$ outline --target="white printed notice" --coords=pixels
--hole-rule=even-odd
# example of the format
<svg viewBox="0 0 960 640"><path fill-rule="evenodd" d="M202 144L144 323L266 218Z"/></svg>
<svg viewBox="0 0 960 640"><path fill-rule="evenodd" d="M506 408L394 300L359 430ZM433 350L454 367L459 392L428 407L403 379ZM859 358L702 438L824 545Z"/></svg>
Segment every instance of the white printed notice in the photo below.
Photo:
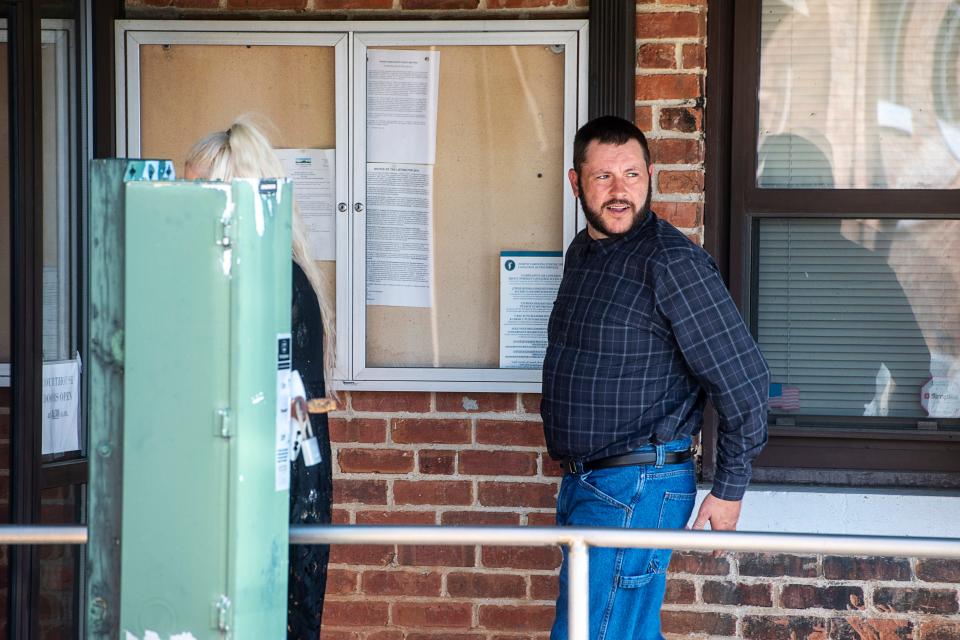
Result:
<svg viewBox="0 0 960 640"><path fill-rule="evenodd" d="M435 164L438 92L439 86L439 51L424 51L369 49L367 53L367 107L366 111L367 161L421 164Z"/></svg>
<svg viewBox="0 0 960 640"><path fill-rule="evenodd" d="M563 252L505 251L500 253L500 368L540 369L543 364L547 343L547 327L550 313L558 292L563 270Z"/></svg>
<svg viewBox="0 0 960 640"><path fill-rule="evenodd" d="M367 168L366 272L366 304L371 305L414 307L431 307L433 287L433 250L432 197L433 167L428 165L408 165L385 163L368 163Z"/></svg>
<svg viewBox="0 0 960 640"><path fill-rule="evenodd" d="M335 149L275 149L288 178L294 183L294 192L301 218L304 222L310 256L313 260L336 260L336 254Z"/></svg>
<svg viewBox="0 0 960 640"><path fill-rule="evenodd" d="M277 334L277 369L276 392L275 435L275 447L273 452L275 469L275 492L290 490L290 405L291 397L292 345L291 334L287 333Z"/></svg>
<svg viewBox="0 0 960 640"><path fill-rule="evenodd" d="M42 454L59 454L80 449L79 418L80 360L76 359L64 361L43 363L42 372Z"/></svg>

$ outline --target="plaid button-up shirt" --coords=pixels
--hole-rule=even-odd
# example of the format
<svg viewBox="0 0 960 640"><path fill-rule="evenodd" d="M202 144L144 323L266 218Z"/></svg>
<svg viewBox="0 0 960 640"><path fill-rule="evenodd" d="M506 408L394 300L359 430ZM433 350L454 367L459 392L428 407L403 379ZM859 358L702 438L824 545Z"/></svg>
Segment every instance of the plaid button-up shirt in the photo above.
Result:
<svg viewBox="0 0 960 640"><path fill-rule="evenodd" d="M542 414L548 451L555 459L587 461L629 452L641 446L695 434L701 427L705 399L709 397L720 417L715 478L712 493L721 499L741 500L751 475L751 463L766 442L769 369L732 300L710 255L651 212L637 227L623 237L594 241L582 230L567 250L563 277L549 323L549 337L543 372Z"/></svg>

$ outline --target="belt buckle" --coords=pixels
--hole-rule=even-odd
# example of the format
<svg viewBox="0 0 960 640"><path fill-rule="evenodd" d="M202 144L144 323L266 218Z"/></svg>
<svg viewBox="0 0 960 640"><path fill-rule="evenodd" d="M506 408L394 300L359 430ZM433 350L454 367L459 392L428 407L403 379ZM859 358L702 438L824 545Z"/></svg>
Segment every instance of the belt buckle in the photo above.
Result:
<svg viewBox="0 0 960 640"><path fill-rule="evenodd" d="M578 468L576 459L569 459L564 462L564 468L568 473L576 475L582 472Z"/></svg>

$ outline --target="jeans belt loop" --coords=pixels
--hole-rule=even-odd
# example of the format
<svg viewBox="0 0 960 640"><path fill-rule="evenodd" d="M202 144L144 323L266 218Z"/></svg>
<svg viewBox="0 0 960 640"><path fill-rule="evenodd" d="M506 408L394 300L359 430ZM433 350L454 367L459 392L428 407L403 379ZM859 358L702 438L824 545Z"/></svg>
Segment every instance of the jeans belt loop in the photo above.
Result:
<svg viewBox="0 0 960 640"><path fill-rule="evenodd" d="M583 461L581 460L570 459L566 461L566 471L572 474L577 475L582 475L584 472Z"/></svg>
<svg viewBox="0 0 960 640"><path fill-rule="evenodd" d="M665 463L666 448L664 444L655 444L656 458L655 467L658 468L663 467Z"/></svg>

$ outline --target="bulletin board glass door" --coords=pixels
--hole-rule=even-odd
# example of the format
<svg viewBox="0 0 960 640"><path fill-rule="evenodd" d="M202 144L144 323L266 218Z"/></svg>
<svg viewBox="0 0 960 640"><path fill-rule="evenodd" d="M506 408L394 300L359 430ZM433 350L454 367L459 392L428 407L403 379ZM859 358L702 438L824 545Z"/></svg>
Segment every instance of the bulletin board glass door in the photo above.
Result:
<svg viewBox="0 0 960 640"><path fill-rule="evenodd" d="M161 30L132 28L124 33L125 65L118 79L128 86L118 94L127 96L118 123L118 143L122 156L173 159L178 177L183 177L183 160L192 145L209 133L227 128L238 117L247 116L264 131L279 154L289 176L299 160L323 163L327 203L310 208L303 193L296 194L312 255L325 279L326 295L339 315L348 316L348 281L345 273L337 273L338 253L344 253L339 264L347 264L346 208L348 182L347 37L344 33L266 33L263 24L231 23L231 32L216 30L216 23L179 22L177 30ZM346 376L348 344L345 338L337 344L337 378Z"/></svg>
<svg viewBox="0 0 960 640"><path fill-rule="evenodd" d="M558 281L563 250L575 234L575 203L566 180L566 169L572 165L572 140L578 121L577 32L513 34L361 34L355 37L354 104L366 107L355 109L354 190L358 213L354 215L354 378L369 389L381 382L393 389L400 382L471 388L540 387L540 365L535 356L525 366L505 368L501 342L505 335L501 314L503 266L502 254L550 262ZM545 316L554 297L544 295L540 301L529 300L530 312ZM531 337L528 345L534 351L545 342L545 321L541 335Z"/></svg>

